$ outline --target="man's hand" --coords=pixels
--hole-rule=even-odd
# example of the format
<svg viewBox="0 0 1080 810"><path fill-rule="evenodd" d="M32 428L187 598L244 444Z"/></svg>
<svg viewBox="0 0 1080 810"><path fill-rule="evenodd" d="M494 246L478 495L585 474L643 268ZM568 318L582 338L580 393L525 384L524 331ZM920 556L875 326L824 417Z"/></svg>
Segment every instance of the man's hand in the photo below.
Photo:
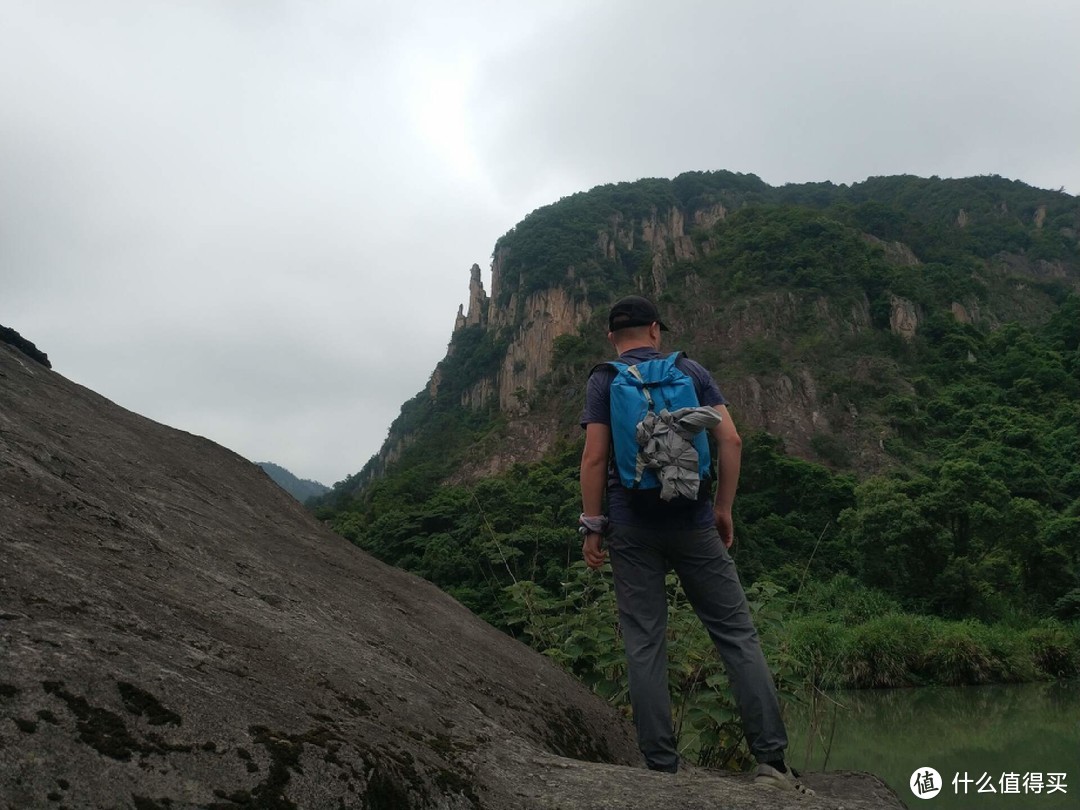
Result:
<svg viewBox="0 0 1080 810"><path fill-rule="evenodd" d="M590 569L597 570L604 564L607 556L607 551L601 548L602 540L602 535L595 533L590 533L585 536L583 544L583 554L585 561Z"/></svg>
<svg viewBox="0 0 1080 810"><path fill-rule="evenodd" d="M726 548L730 548L733 543L734 535L732 514L730 509L725 509L721 507L714 507L715 524L721 538Z"/></svg>
<svg viewBox="0 0 1080 810"><path fill-rule="evenodd" d="M721 414L721 421L710 430L716 440L718 457L716 494L714 504L715 525L726 548L731 548L734 538L732 508L740 474L742 441L725 405L714 405L714 410Z"/></svg>

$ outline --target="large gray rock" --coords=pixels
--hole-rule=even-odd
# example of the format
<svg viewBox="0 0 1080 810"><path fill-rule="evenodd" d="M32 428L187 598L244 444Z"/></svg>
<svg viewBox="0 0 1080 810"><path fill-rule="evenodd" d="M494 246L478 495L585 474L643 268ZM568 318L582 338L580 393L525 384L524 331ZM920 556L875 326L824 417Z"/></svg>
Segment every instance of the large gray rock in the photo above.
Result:
<svg viewBox="0 0 1080 810"><path fill-rule="evenodd" d="M254 465L206 440L136 416L0 344L0 808L346 808L867 807L903 806L872 777L818 777L824 795L815 799L780 794L731 777L695 769L672 778L642 771L629 727L617 713L543 658L491 628L431 585L379 563L323 527Z"/></svg>

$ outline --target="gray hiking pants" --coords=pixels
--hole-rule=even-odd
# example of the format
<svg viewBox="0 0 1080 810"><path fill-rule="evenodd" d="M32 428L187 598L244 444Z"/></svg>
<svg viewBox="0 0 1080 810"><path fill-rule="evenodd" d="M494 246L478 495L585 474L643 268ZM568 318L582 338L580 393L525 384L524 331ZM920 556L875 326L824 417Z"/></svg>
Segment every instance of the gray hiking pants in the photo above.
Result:
<svg viewBox="0 0 1080 810"><path fill-rule="evenodd" d="M733 561L714 527L664 531L614 525L609 546L622 633L628 662L629 688L639 746L650 769L676 771L678 758L672 720L666 651L667 599L665 585L666 571L674 569L695 612L712 639L725 666L742 719L743 728L752 753L762 763L783 759L787 740L774 687Z"/></svg>

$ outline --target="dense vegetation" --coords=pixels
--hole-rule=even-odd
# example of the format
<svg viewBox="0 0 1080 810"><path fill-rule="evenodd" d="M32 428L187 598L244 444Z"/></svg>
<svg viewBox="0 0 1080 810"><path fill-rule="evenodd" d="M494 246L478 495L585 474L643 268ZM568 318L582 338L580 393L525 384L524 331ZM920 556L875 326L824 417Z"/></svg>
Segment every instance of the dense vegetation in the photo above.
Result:
<svg viewBox="0 0 1080 810"><path fill-rule="evenodd" d="M736 504L736 559L782 682L827 687L1011 681L1080 675L1080 253L1080 206L1075 198L992 177L955 181L876 177L851 187L817 184L771 188L752 176L717 172L602 187L536 211L499 241L522 292L566 281L566 267L601 311L580 333L556 340L554 367L529 404L573 425L587 369L604 356L602 306L646 274L649 257L637 248L611 259L598 253L596 236L675 205L688 211L722 203L729 213L713 227L692 232L698 258L671 264L660 304L684 323L679 343L726 380L810 371L839 411L858 412L857 430L818 432L805 459L788 454L784 437L762 433L746 436L743 476ZM411 438L385 476L360 475L335 490L319 511L338 531L379 557L428 577L488 620L547 652L615 702L625 699L620 649L607 580L582 570L576 529L580 441L561 441L543 460L465 485L444 484L466 454L501 436L505 415L461 407L460 392L497 368L509 336L477 327L455 333L437 398L424 392L405 406L391 434ZM717 663L685 604L672 595L673 679L687 742L701 762L722 762L739 755L730 743L731 709ZM793 315L778 329L766 329L733 347L722 339L722 325L749 311L768 321L779 299ZM919 313L918 334L906 341L889 328L897 296ZM957 318L952 307L958 301L981 318Z"/></svg>
<svg viewBox="0 0 1080 810"><path fill-rule="evenodd" d="M840 266L855 274L866 270L832 256L822 240L844 226L852 227L848 240L862 233L908 245L930 267L927 274L969 275L981 259L988 259L1003 251L1023 252L1031 259L1075 259L1080 212L1075 198L1060 192L1049 192L995 176L952 180L908 176L878 177L851 186L817 183L770 187L755 176L721 171L685 173L672 180L652 179L601 186L534 211L497 242L496 253L506 253L504 275L521 283L500 288L496 306L507 306L512 292L530 292L561 281L571 265L595 301L602 303L627 286L648 262L647 246L638 238L634 248L614 259L598 256L597 231L606 228L612 235L636 221L677 208L688 212L717 205L758 222L760 228L745 228L745 222L725 220L719 228L720 236L742 261L749 276L767 284L776 280L774 271L763 274L760 260L770 267L787 266L811 286L821 285ZM798 244L805 235L817 238L814 247ZM724 265L723 256L711 257L713 267ZM961 211L967 223L962 229L955 223ZM768 212L784 212L777 223ZM802 224L793 231L785 218ZM806 271L825 271L826 278ZM1038 227L1032 225L1045 209ZM743 244L731 244L732 234Z"/></svg>

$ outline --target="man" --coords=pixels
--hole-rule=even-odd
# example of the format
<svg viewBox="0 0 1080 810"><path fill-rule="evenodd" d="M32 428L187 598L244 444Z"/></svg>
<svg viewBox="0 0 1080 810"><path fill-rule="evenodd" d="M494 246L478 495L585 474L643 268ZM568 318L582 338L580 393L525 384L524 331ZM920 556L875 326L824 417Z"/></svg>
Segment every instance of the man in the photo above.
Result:
<svg viewBox="0 0 1080 810"><path fill-rule="evenodd" d="M755 783L808 793L783 761L787 740L771 675L765 661L740 582L728 552L734 538L732 508L741 464L741 440L718 388L705 367L683 356L675 365L692 380L699 405L713 408L721 418L710 430L716 442L718 459L715 500L703 482L698 500L665 502L643 490L632 492L623 485L612 459L611 386L617 371L610 366L598 366L589 379L581 422L587 434L581 464L583 555L590 568L600 569L607 555L603 541L608 540L621 628L627 656L631 703L640 748L650 769L676 773L678 757L672 722L666 659L666 571L673 569L723 660L738 704L749 747L759 763L754 775ZM660 358L661 332L668 331L652 301L632 295L617 302L610 311L608 338L623 364L632 365ZM608 512L605 516L602 507L606 489Z"/></svg>

